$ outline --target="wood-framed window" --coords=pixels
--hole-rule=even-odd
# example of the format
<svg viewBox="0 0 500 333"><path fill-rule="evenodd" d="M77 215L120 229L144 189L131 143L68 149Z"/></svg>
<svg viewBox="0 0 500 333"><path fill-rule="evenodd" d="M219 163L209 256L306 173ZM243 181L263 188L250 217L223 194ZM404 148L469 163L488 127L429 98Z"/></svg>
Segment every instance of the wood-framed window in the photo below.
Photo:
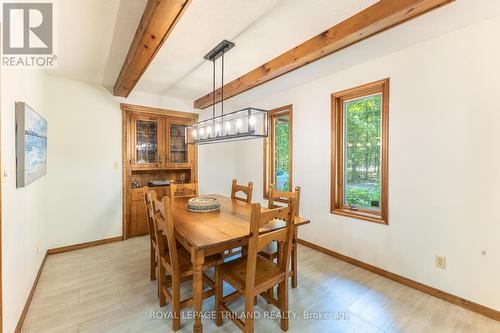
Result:
<svg viewBox="0 0 500 333"><path fill-rule="evenodd" d="M269 134L268 138L264 140L264 145L263 190L264 198L268 198L269 187L272 183L280 191L292 191L293 131L293 109L292 105L288 105L269 111Z"/></svg>
<svg viewBox="0 0 500 333"><path fill-rule="evenodd" d="M388 120L389 94L389 78L336 93L331 95L331 118L332 124L331 149L331 213L383 224L388 224Z"/></svg>

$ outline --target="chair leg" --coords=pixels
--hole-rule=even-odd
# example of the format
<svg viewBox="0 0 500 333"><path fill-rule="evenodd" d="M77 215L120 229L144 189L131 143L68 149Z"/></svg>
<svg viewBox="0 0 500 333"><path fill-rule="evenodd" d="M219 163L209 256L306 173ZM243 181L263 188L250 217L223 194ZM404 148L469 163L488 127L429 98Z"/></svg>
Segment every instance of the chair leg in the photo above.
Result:
<svg viewBox="0 0 500 333"><path fill-rule="evenodd" d="M172 327L173 331L176 331L180 329L180 280L178 276L172 275L172 293L173 303L172 301L173 318Z"/></svg>
<svg viewBox="0 0 500 333"><path fill-rule="evenodd" d="M215 301L216 321L216 325L220 327L223 323L222 310L220 303L221 304L223 297L223 281L221 277L221 275L217 268L215 270Z"/></svg>
<svg viewBox="0 0 500 333"><path fill-rule="evenodd" d="M292 259L291 262L292 282L291 284L292 288L296 288L297 286L298 279L297 278L297 243L295 238L292 245L292 251L291 255Z"/></svg>
<svg viewBox="0 0 500 333"><path fill-rule="evenodd" d="M150 245L150 280L152 281L156 280L156 252L152 245L151 247Z"/></svg>
<svg viewBox="0 0 500 333"><path fill-rule="evenodd" d="M159 303L160 307L164 307L166 305L167 301L166 296L162 290L162 286L166 283L166 274L165 269L160 263L158 266L158 274L157 283L158 287Z"/></svg>
<svg viewBox="0 0 500 333"><path fill-rule="evenodd" d="M279 266L283 257L284 247L284 246L283 242L278 242L278 248L276 254L277 263ZM277 289L277 295L280 295L280 284L278 284Z"/></svg>
<svg viewBox="0 0 500 333"><path fill-rule="evenodd" d="M278 299L280 307L281 317L280 324L281 328L283 331L287 331L289 326L288 317L288 279L289 278L285 277L283 283L282 281L279 285L279 299Z"/></svg>
<svg viewBox="0 0 500 333"><path fill-rule="evenodd" d="M253 295L245 295L245 316L244 325L245 329L244 332L247 333L253 333L254 331L254 308L255 310L254 297L251 296Z"/></svg>

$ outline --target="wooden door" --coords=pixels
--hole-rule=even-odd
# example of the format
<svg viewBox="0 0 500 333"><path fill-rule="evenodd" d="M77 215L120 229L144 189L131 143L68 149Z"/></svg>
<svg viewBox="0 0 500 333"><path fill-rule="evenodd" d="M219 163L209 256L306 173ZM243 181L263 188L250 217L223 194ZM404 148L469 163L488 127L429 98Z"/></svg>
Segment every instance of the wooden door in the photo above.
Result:
<svg viewBox="0 0 500 333"><path fill-rule="evenodd" d="M132 115L131 130L132 138L131 153L132 159L130 162L132 169L152 169L159 168L163 165L165 158L163 154L164 148L164 142L162 139L164 136L164 122L160 117L148 115Z"/></svg>
<svg viewBox="0 0 500 333"><path fill-rule="evenodd" d="M134 189L131 191L130 210L130 237L140 236L143 235L148 234L149 231L148 228L146 211L146 207L144 199L144 193L143 189Z"/></svg>

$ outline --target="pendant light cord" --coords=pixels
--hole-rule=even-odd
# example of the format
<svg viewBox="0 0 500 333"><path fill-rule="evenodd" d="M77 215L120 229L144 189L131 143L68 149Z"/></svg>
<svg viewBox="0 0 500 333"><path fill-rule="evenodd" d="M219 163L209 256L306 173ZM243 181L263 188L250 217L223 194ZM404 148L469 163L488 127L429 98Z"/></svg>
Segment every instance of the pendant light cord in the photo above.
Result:
<svg viewBox="0 0 500 333"><path fill-rule="evenodd" d="M215 89L216 81L215 83L216 77L216 67L215 60L213 60L213 93L212 91L213 98L213 102L212 106L213 112L213 118L215 118Z"/></svg>
<svg viewBox="0 0 500 333"><path fill-rule="evenodd" d="M222 61L221 59L222 65L221 82L221 114L224 115L224 97L223 99L224 93L224 56L225 52L223 50L222 55Z"/></svg>

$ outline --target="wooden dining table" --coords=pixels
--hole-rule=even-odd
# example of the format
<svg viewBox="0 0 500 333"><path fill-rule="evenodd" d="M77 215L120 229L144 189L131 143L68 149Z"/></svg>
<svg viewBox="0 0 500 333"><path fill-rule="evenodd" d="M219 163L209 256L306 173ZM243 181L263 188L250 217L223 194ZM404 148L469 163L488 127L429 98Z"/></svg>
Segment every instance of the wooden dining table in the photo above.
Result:
<svg viewBox="0 0 500 333"><path fill-rule="evenodd" d="M176 198L173 203L173 217L175 228L176 240L190 252L193 269L193 301L195 322L193 331L197 333L204 332L201 320L202 308L203 278L203 266L205 257L248 244L252 204L236 200L222 195L211 194L203 196L217 198L221 205L220 211L204 213L191 212L186 209L189 198ZM262 227L261 232L272 231L285 225L280 220ZM311 222L307 218L295 217L295 226L300 226Z"/></svg>

